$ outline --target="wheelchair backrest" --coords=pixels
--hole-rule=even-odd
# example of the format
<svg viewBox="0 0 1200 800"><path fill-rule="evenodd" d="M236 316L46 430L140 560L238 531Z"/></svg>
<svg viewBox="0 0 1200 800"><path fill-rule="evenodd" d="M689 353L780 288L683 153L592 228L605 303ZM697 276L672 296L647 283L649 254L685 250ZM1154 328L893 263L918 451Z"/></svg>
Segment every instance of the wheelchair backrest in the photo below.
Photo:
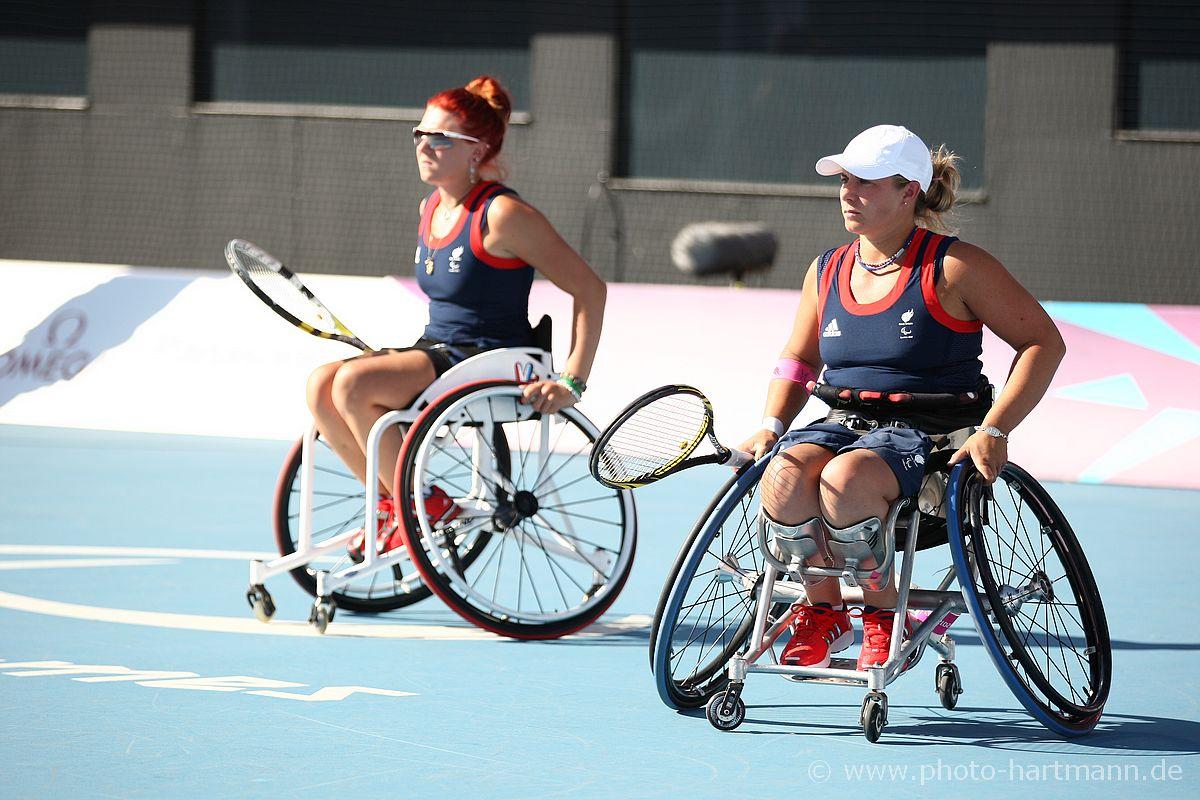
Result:
<svg viewBox="0 0 1200 800"><path fill-rule="evenodd" d="M946 493L950 472L949 459L965 442L973 432L972 428L966 427L943 434L930 435L935 447L926 462L926 472L916 499L921 516L918 534L917 550L922 550L943 544L947 541L946 520ZM898 550L903 549L907 540L907 524L899 524L896 533L896 546ZM902 514L901 521L908 519Z"/></svg>

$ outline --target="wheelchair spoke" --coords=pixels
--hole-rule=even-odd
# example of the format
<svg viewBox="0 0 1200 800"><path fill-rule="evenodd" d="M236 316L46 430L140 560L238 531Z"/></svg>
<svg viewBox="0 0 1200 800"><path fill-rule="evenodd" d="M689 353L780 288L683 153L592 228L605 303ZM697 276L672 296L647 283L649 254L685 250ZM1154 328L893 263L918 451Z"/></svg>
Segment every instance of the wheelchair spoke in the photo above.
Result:
<svg viewBox="0 0 1200 800"><path fill-rule="evenodd" d="M533 479L533 483L535 490L543 485L542 477L546 468L550 464L550 459L546 458L543 462L538 472ZM555 440L548 448L548 453L557 452L562 439L568 428L564 423L560 428ZM578 450L570 457L573 458L581 454L582 450L590 446L590 441L580 450Z"/></svg>
<svg viewBox="0 0 1200 800"><path fill-rule="evenodd" d="M708 632L723 619L724 615L714 623L711 619L712 613L702 613L691 623L691 630L682 648L675 648L676 654L672 660L676 661L681 658L690 646L695 643L699 636L703 636L706 643ZM720 585L714 581L705 591L697 602L690 607L689 612L701 606L708 608L715 606ZM673 641L675 631L681 631L683 627L688 621L686 616L679 620L672 634ZM706 619L711 620L698 635L698 626ZM703 657L703 652L696 659L698 663Z"/></svg>
<svg viewBox="0 0 1200 800"><path fill-rule="evenodd" d="M504 553L509 541L506 537L501 537L499 543L500 557L498 561L491 597L492 603L496 604L500 577L503 566Z"/></svg>
<svg viewBox="0 0 1200 800"><path fill-rule="evenodd" d="M702 633L701 651L696 659L698 665L709 655L717 644L721 643L730 626L726 625L722 628L721 635L715 637L710 645L708 641L708 634L728 618L730 614L739 611L736 607L732 609L728 608L724 601L730 596L722 593L719 598L724 612L718 619L708 625ZM684 646L683 650L679 651L681 655L691 645L695 643L696 639L694 635ZM709 604L715 606L717 597ZM699 665L692 675L699 671Z"/></svg>
<svg viewBox="0 0 1200 800"><path fill-rule="evenodd" d="M562 599L564 605L570 605L568 601L557 576L554 569L555 565L544 547L538 546L538 542L534 541L532 536L527 532L523 524L518 526L519 535L530 538L533 545L542 552L543 556L546 560L549 572ZM579 587L580 591L585 591L583 587ZM574 582L570 575L565 575ZM560 565L559 569L562 569Z"/></svg>
<svg viewBox="0 0 1200 800"><path fill-rule="evenodd" d="M529 439L528 444L520 448L521 453L517 473L513 482L516 487L520 488L524 486L525 471L527 462L529 456L534 450L534 441L540 433L540 426L545 423L539 420L535 425L524 426L529 429ZM521 430L519 425L516 429L516 437L518 445L521 445ZM489 409L491 406L491 399L489 399Z"/></svg>
<svg viewBox="0 0 1200 800"><path fill-rule="evenodd" d="M682 604L679 610L689 610L697 608L710 601L711 597L702 597L694 602ZM723 582L715 579L710 581L709 588L705 590L707 594L710 592L715 596L715 591L723 591ZM743 600L742 604L747 611L751 610L749 603ZM742 592L735 590L731 593L741 596ZM725 594L730 594L730 592L725 592Z"/></svg>
<svg viewBox="0 0 1200 800"><path fill-rule="evenodd" d="M681 630L691 616L693 612L712 603L721 586L718 581L714 580L708 584L694 601L680 606L679 611L684 613L676 619L675 631ZM692 622L692 632L695 633L697 622ZM703 617L703 613L697 616L697 620Z"/></svg>
<svg viewBox="0 0 1200 800"><path fill-rule="evenodd" d="M348 494L344 492L338 492L327 490L314 490L312 493L314 497L335 497L341 500L357 499L361 500L365 498L365 492L359 492L356 494ZM300 493L299 487L290 490L292 496L298 497Z"/></svg>
<svg viewBox="0 0 1200 800"><path fill-rule="evenodd" d="M535 493L551 480L564 468L570 464L577 463L575 460L581 457L584 451L591 447L591 441L585 441L582 445L565 457L562 464L536 482L530 491ZM590 473L587 473L585 468L585 474L579 478L573 480L569 483L562 486L556 488L560 490L577 482L584 479L591 479ZM546 459L548 464L550 459Z"/></svg>
<svg viewBox="0 0 1200 800"><path fill-rule="evenodd" d="M621 523L577 513L573 513L569 514L563 514L563 516L567 516L571 518L585 520L616 527L622 527Z"/></svg>
<svg viewBox="0 0 1200 800"><path fill-rule="evenodd" d="M1030 576L1036 568L1023 558L1018 555L1016 548L1010 545L1006 546L999 528L994 525L988 528L992 535L984 538L984 543L988 544L989 538L995 541L996 545L995 551L996 555L992 562L997 566L1003 567L1009 576L1015 572L1014 562L1020 560L1023 566L1029 570L1025 577ZM1011 530L1015 535L1018 530L1024 530L1023 523L1014 524L1009 521L1003 508L997 507L993 509L993 519L997 513L1007 521ZM1006 548L1010 557L1007 565L1003 563L1003 552ZM1021 543L1021 540L1014 536L1014 542ZM1029 553L1029 558L1034 559L1033 555ZM988 547L989 553L992 552L992 548Z"/></svg>
<svg viewBox="0 0 1200 800"><path fill-rule="evenodd" d="M525 556L525 543L524 538L519 537L517 541L520 555L520 561L524 574L529 577L530 587L534 597L540 613L545 613L540 597L537 591L536 582L534 579ZM520 608L520 602L517 607Z"/></svg>
<svg viewBox="0 0 1200 800"><path fill-rule="evenodd" d="M1080 702L1079 698L1069 674L1070 668L1066 659L1065 651L1069 649L1074 652L1073 648L1069 647L1060 637L1048 630L1049 621L1047 612L1047 624L1043 625L1022 612L1022 616L1026 617L1032 624L1041 629L1048 639L1052 639L1059 644L1058 653L1062 663L1055 659L1048 644L1042 644L1038 643L1045 655L1046 669L1043 674L1049 677L1052 671L1057 673L1063 680L1067 689L1071 692L1074 702Z"/></svg>
<svg viewBox="0 0 1200 800"><path fill-rule="evenodd" d="M459 458L444 447L436 442L431 445L435 450L451 459L457 464L461 466L470 474L474 474L474 468L469 459L469 455ZM466 451L460 444L459 449Z"/></svg>
<svg viewBox="0 0 1200 800"><path fill-rule="evenodd" d="M618 553L618 551L610 547L603 546L583 538L575 534L568 534L548 524L543 524L532 518L527 520L535 526L556 534L574 542L587 545L597 550L614 554Z"/></svg>
<svg viewBox="0 0 1200 800"><path fill-rule="evenodd" d="M314 465L314 471L349 480L357 483L357 478L351 473L343 469L337 469L319 465Z"/></svg>
<svg viewBox="0 0 1200 800"><path fill-rule="evenodd" d="M523 535L529 538L530 542L541 550L557 586L565 605L570 603L563 592L554 570L557 569L560 574L571 582L581 592L585 593L589 590L578 582L564 566L550 555L549 551L541 544L541 538L527 531L522 524L521 529Z"/></svg>
<svg viewBox="0 0 1200 800"><path fill-rule="evenodd" d="M313 512L315 514L343 504L347 502L352 502L359 507L364 507L364 497L361 495L355 498L344 498L319 505L314 505ZM290 520L298 520L300 515L298 511L297 513L288 515Z"/></svg>
<svg viewBox="0 0 1200 800"><path fill-rule="evenodd" d="M611 501L616 493L606 495L579 500L571 500L573 501L557 504L544 504L540 506L543 509L561 510L563 508L570 506L603 501Z"/></svg>

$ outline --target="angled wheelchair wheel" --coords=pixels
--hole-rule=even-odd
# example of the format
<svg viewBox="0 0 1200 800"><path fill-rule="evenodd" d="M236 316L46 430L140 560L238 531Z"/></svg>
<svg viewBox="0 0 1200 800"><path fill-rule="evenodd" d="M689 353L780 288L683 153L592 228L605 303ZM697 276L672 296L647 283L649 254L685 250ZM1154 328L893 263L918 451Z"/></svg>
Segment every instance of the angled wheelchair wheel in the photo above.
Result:
<svg viewBox="0 0 1200 800"><path fill-rule="evenodd" d="M764 566L757 544L758 484L769 459L762 459L729 480L697 523L666 582L651 634L651 659L656 686L663 702L671 708L699 708L730 683L725 668L730 658L744 650L751 635L757 600L756 592ZM781 602L771 609L771 617L778 617L788 606Z"/></svg>
<svg viewBox="0 0 1200 800"><path fill-rule="evenodd" d="M364 487L335 454L327 442L318 436L314 443L313 498L313 539L315 543L362 527L365 499ZM364 577L331 596L338 608L361 612L382 612L406 606L430 596L430 592L409 560L395 566ZM282 556L296 552L299 540L300 484L303 438L294 444L285 458L275 491L273 510L276 543ZM316 595L316 569L337 571L352 565L348 551L344 550L290 571L293 578L309 595Z"/></svg>
<svg viewBox="0 0 1200 800"><path fill-rule="evenodd" d="M414 563L428 586L458 614L482 629L518 639L551 639L576 631L594 621L614 602L629 575L636 543L635 509L630 492L603 487L590 476L586 462L599 431L574 407L547 416L521 403L522 386L506 381L484 381L454 389L428 406L412 426L401 452L397 469L397 492L421 497L440 492L453 502L453 512L436 520L425 503L402 509L402 533ZM468 563L456 555L464 549L481 554Z"/></svg>
<svg viewBox="0 0 1200 800"><path fill-rule="evenodd" d="M950 475L948 526L954 564L970 613L987 651L1013 693L1026 709L1048 729L1065 737L1088 733L1098 723L1110 690L1112 666L1111 646L1104 610L1092 573L1072 528L1045 489L1020 467L1010 463L990 487L972 466L959 464Z"/></svg>

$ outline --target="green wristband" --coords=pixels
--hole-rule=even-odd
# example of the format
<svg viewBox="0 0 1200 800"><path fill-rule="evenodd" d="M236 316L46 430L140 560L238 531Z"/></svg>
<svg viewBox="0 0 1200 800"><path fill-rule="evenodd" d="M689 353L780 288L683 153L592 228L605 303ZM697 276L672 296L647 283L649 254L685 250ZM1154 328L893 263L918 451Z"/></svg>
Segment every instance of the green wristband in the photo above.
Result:
<svg viewBox="0 0 1200 800"><path fill-rule="evenodd" d="M558 383L568 388L577 399L581 399L582 394L587 388L585 383L569 373L561 373L558 379Z"/></svg>

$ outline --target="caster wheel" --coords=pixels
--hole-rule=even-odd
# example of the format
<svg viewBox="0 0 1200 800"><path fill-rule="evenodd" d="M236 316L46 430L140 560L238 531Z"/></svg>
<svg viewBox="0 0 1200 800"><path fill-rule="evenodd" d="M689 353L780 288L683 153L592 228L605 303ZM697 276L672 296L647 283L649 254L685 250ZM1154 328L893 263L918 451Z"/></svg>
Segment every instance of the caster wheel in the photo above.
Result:
<svg viewBox="0 0 1200 800"><path fill-rule="evenodd" d="M247 600L256 618L260 621L265 623L270 621L276 612L276 608L270 593L260 584L249 588L246 594Z"/></svg>
<svg viewBox="0 0 1200 800"><path fill-rule="evenodd" d="M336 610L336 606L331 602L323 602L318 600L314 605L310 614L309 622L314 626L319 634L324 634L329 623L333 620Z"/></svg>
<svg viewBox="0 0 1200 800"><path fill-rule="evenodd" d="M718 693L711 698L706 706L706 716L709 722L718 730L729 731L736 729L744 721L746 713L746 707L739 695L728 697L729 689Z"/></svg>
<svg viewBox="0 0 1200 800"><path fill-rule="evenodd" d="M885 693L872 691L866 696L863 702L860 720L866 738L873 743L877 742L887 722L887 699Z"/></svg>
<svg viewBox="0 0 1200 800"><path fill-rule="evenodd" d="M936 690L943 707L948 710L953 710L956 706L958 697L963 693L957 667L952 663L946 662L938 665L935 680Z"/></svg>

